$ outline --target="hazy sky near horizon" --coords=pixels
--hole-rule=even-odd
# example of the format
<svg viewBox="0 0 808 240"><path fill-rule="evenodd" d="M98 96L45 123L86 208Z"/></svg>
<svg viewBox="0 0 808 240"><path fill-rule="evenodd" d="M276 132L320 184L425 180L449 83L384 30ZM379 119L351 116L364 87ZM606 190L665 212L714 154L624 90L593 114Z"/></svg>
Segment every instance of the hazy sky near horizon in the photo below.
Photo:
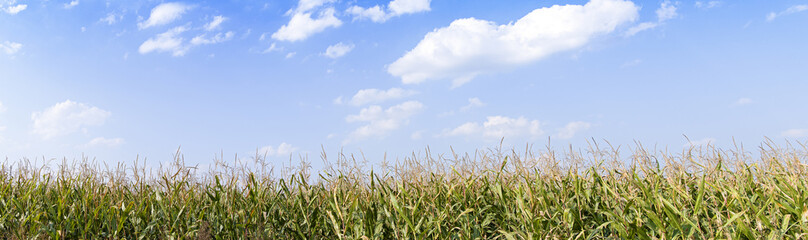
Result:
<svg viewBox="0 0 808 240"><path fill-rule="evenodd" d="M504 145L522 148L529 142L542 149L550 138L554 146L584 146L592 139L630 147L635 141L676 151L691 144L711 143L729 148L735 139L752 149L768 137L776 141L808 140L808 1L639 1L617 0L566 1L417 0L184 1L0 0L0 156L13 161L24 158L75 158L84 154L108 163L133 161L136 156L166 162L180 146L189 163L207 163L220 154L250 156L257 150L279 164L301 153L316 161L322 148L327 152L363 153L371 161L401 157L430 146L433 152L465 151L496 146L504 136Z"/></svg>

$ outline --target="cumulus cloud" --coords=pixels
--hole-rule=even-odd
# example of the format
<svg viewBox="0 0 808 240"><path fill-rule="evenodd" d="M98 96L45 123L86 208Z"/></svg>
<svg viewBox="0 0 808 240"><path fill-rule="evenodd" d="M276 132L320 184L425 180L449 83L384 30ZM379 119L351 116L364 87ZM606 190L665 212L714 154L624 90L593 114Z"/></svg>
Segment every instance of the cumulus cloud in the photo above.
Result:
<svg viewBox="0 0 808 240"><path fill-rule="evenodd" d="M219 33L213 36L207 38L207 34L203 34L195 37L191 40L191 44L195 45L199 45L214 44L223 42L228 41L232 39L234 35L234 32L230 31L226 33Z"/></svg>
<svg viewBox="0 0 808 240"><path fill-rule="evenodd" d="M465 123L453 129L447 129L439 136L457 136L480 137L491 140L494 140L502 138L523 137L528 137L532 138L540 136L544 133L538 120L530 120L523 117L513 118L502 116L489 116L484 123L470 122Z"/></svg>
<svg viewBox="0 0 808 240"><path fill-rule="evenodd" d="M300 0L297 8L288 12L292 16L289 22L270 36L276 40L294 42L304 40L312 35L323 31L328 28L334 27L338 27L342 25L342 21L335 17L335 9L330 7L320 11L316 18L311 17L316 9L327 3L333 2L333 0Z"/></svg>
<svg viewBox="0 0 808 240"><path fill-rule="evenodd" d="M772 12L771 12L766 16L766 20L770 22L776 19L776 18L796 13L802 12L808 10L808 5L794 5L785 10L778 13Z"/></svg>
<svg viewBox="0 0 808 240"><path fill-rule="evenodd" d="M346 44L341 42L334 45L329 46L323 54L327 57L334 59L338 58L345 55L346 54L351 51L352 51L355 46L352 44Z"/></svg>
<svg viewBox="0 0 808 240"><path fill-rule="evenodd" d="M782 132L781 135L783 137L793 138L808 137L808 129L789 129Z"/></svg>
<svg viewBox="0 0 808 240"><path fill-rule="evenodd" d="M15 15L27 9L28 4L17 4L16 0L8 0L4 2L0 2L0 11L6 12L6 13L11 15Z"/></svg>
<svg viewBox="0 0 808 240"><path fill-rule="evenodd" d="M22 44L14 42L6 41L2 42L0 42L0 51L8 55L13 55L20 51L20 50L23 46Z"/></svg>
<svg viewBox="0 0 808 240"><path fill-rule="evenodd" d="M381 103L385 101L399 99L411 96L417 94L417 92L412 90L407 90L399 88L392 88L387 90L375 89L363 89L358 91L348 102L350 104L356 106L361 106L367 104L376 104ZM334 103L339 104L343 103L342 97L340 97L336 99L335 98Z"/></svg>
<svg viewBox="0 0 808 240"><path fill-rule="evenodd" d="M290 144L284 142L277 146L278 147L272 146L267 146L263 147L258 150L258 153L264 155L280 157L284 156L288 156L294 152L298 150L298 148L294 147Z"/></svg>
<svg viewBox="0 0 808 240"><path fill-rule="evenodd" d="M207 31L213 31L219 28L222 23L227 20L228 20L228 18L220 15L221 16L214 16L213 20L205 25L204 28Z"/></svg>
<svg viewBox="0 0 808 240"><path fill-rule="evenodd" d="M430 5L431 0L394 0L389 2L386 8L378 5L367 8L356 6L352 6L346 10L347 13L354 16L354 20L370 20L374 22L381 23L386 21L393 17L403 15L429 11L431 10Z"/></svg>
<svg viewBox="0 0 808 240"><path fill-rule="evenodd" d="M34 112L31 117L33 124L33 133L38 135L44 139L50 139L54 137L63 136L82 130L86 130L86 127L102 125L111 114L110 112L83 103L79 103L68 100L64 102L58 103L40 112Z"/></svg>
<svg viewBox="0 0 808 240"><path fill-rule="evenodd" d="M567 124L562 128L559 129L557 134L554 136L560 139L569 139L573 138L576 134L582 131L584 131L590 128L591 128L592 124L587 122L581 121L577 121L575 122L571 122Z"/></svg>
<svg viewBox="0 0 808 240"><path fill-rule="evenodd" d="M343 144L366 139L372 137L383 137L395 130L409 123L410 117L419 112L424 108L423 103L416 101L409 101L384 109L381 106L375 105L364 108L356 115L350 115L345 118L348 123L359 122L367 123L349 134L348 138L343 141Z"/></svg>
<svg viewBox="0 0 808 240"><path fill-rule="evenodd" d="M159 52L170 52L174 56L183 56L190 48L183 43L185 39L178 35L188 30L188 27L180 26L171 29L154 37L150 38L143 43L139 48L139 53L144 54L156 51Z"/></svg>
<svg viewBox="0 0 808 240"><path fill-rule="evenodd" d="M93 139L83 146L86 147L117 147L122 145L125 144L125 140L122 138L112 138L110 139L102 137L98 137Z"/></svg>
<svg viewBox="0 0 808 240"><path fill-rule="evenodd" d="M578 48L583 46L596 36L612 32L620 25L634 21L638 14L638 7L628 0L593 0L584 5L558 5L534 10L515 22L499 26L494 22L472 18L454 20L448 27L436 29L426 35L414 48L389 66L388 73L401 78L404 84L414 84L433 79L452 79L454 88L469 81L479 74L497 71L504 68L526 64L546 57L554 53Z"/></svg>
<svg viewBox="0 0 808 240"><path fill-rule="evenodd" d="M172 22L180 18L185 13L193 7L186 4L175 2L171 2L169 3L163 3L153 8L150 15L148 19L139 23L138 24L139 29L145 29L150 27L164 25Z"/></svg>
<svg viewBox="0 0 808 240"><path fill-rule="evenodd" d="M68 3L65 3L64 6L65 9L72 9L74 7L79 5L79 0L74 0Z"/></svg>
<svg viewBox="0 0 808 240"><path fill-rule="evenodd" d="M630 28L625 32L624 36L629 37L635 35L640 32L647 30L653 29L659 26L665 22L678 16L677 9L675 5L670 3L669 1L664 1L661 5L656 11L657 21L653 22L644 22Z"/></svg>

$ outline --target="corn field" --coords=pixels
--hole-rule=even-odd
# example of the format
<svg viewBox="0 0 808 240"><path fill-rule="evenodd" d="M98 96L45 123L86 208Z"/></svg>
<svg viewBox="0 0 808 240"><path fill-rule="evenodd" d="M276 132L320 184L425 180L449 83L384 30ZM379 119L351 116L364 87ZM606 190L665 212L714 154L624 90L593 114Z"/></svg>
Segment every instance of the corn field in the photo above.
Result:
<svg viewBox="0 0 808 240"><path fill-rule="evenodd" d="M250 162L226 162L219 158L207 169L186 165L180 153L170 165L150 169L137 163L109 168L87 160L40 166L24 161L4 165L0 174L0 237L8 239L808 239L808 152L805 145L779 147L768 143L749 153L739 146L731 151L708 147L692 147L676 153L647 149L639 144L623 153L619 148L592 145L583 149L558 151L551 149L517 151L496 149L481 150L473 153L433 155L429 150L404 158L371 166L363 159L340 153L332 163L323 153L324 169L311 174L304 158L301 166L277 171L258 155Z"/></svg>

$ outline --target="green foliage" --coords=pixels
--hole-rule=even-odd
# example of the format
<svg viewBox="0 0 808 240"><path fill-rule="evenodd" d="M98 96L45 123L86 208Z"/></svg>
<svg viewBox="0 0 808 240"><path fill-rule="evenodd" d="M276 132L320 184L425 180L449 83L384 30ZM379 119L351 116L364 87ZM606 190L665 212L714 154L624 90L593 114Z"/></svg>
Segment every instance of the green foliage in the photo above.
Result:
<svg viewBox="0 0 808 240"><path fill-rule="evenodd" d="M761 150L759 161L749 161L749 154L714 150L694 155L692 150L678 155L650 154L639 148L629 159L621 159L615 150L609 152L593 149L587 159L572 151L560 162L551 150L542 154L482 154L477 162L468 156L434 161L431 157L413 158L391 167L384 167L384 174L364 170L344 159L321 173L315 182L302 169L279 180L255 168L223 167L231 170L201 175L178 160L175 166L151 178L143 168L124 168L120 171L100 171L86 167L52 172L23 167L17 168L4 167L0 177L0 233L2 238L19 239L418 239L787 239L805 239L808 231L808 186L804 153L793 149Z"/></svg>

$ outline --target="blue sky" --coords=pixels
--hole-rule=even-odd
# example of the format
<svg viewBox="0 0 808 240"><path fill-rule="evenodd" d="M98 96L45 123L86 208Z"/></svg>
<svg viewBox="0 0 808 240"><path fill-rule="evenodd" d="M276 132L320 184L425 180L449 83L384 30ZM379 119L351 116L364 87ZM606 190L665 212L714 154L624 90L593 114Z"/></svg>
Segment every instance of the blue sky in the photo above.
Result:
<svg viewBox="0 0 808 240"><path fill-rule="evenodd" d="M137 155L156 161L168 161L180 145L189 163L207 163L220 154L250 156L258 149L276 163L288 162L289 155L307 155L316 163L322 147L330 155L342 149L347 153L363 153L371 161L401 157L430 146L433 152L465 151L496 146L504 136L504 145L522 147L529 142L542 149L550 138L553 146L586 146L587 140L607 140L616 145L631 146L635 141L677 151L689 145L710 143L729 148L734 140L755 147L768 137L776 141L805 140L808 135L808 78L808 28L808 1L632 1L624 0L558 1L407 0L377 1L306 0L281 2L244 0L222 1L46 1L0 0L0 155L14 161L24 158L76 158L84 154L108 163L133 161Z"/></svg>

